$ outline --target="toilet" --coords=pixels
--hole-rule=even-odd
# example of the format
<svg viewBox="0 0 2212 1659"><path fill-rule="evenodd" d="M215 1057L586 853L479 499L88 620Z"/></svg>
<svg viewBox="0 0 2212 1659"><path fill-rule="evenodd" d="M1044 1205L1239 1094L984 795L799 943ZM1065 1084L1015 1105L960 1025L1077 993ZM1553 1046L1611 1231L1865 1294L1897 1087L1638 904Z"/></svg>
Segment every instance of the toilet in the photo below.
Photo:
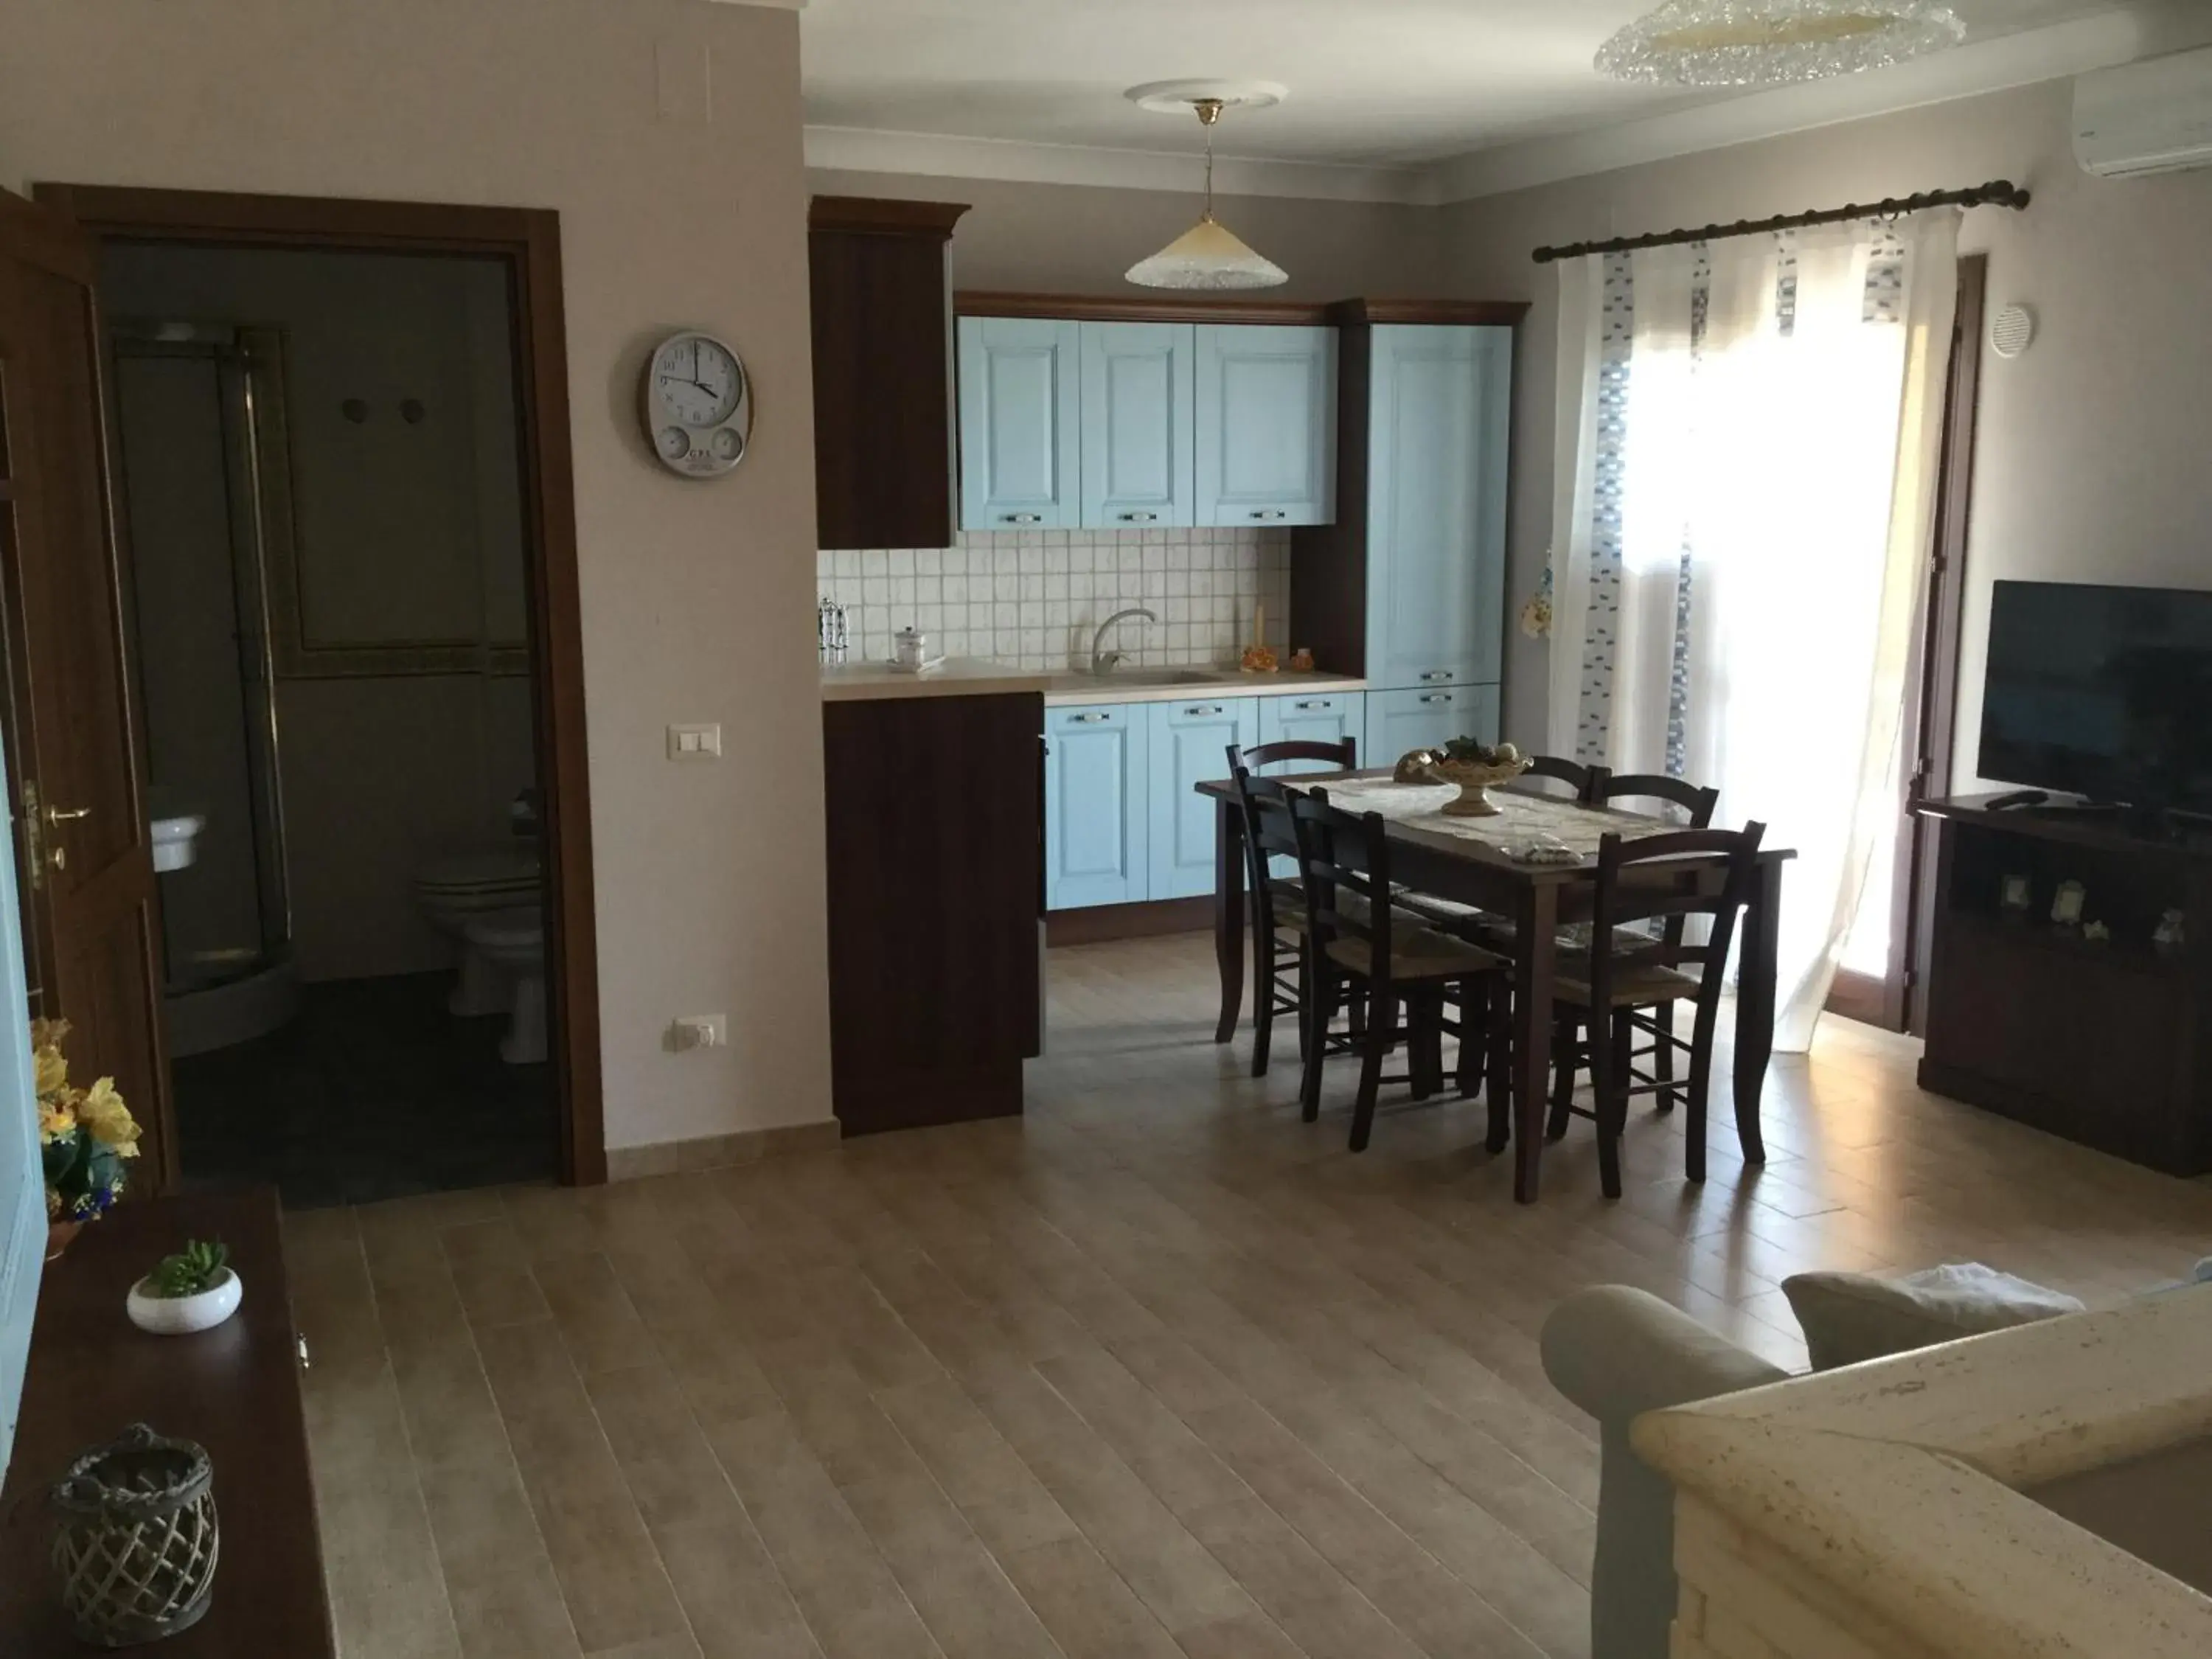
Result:
<svg viewBox="0 0 2212 1659"><path fill-rule="evenodd" d="M539 910L543 902L543 874L540 857L533 847L517 845L448 856L427 866L415 879L418 904L426 920L454 941L461 958L459 978L447 1004L452 1013L465 1018L507 1012L511 1008L509 976L492 965L467 939L469 922L492 913Z"/></svg>
<svg viewBox="0 0 2212 1659"><path fill-rule="evenodd" d="M501 1058L509 1065L542 1064L548 1057L544 975L544 930L543 909L534 907L485 912L469 917L463 928L469 957L487 965L507 989L510 1009L510 1027L500 1044Z"/></svg>

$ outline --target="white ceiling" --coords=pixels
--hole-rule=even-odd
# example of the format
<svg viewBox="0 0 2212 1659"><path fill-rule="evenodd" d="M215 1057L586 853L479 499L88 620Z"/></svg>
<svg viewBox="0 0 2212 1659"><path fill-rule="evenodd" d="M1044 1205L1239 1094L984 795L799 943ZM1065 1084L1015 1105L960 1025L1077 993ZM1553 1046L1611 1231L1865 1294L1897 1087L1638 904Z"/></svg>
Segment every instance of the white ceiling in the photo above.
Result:
<svg viewBox="0 0 2212 1659"><path fill-rule="evenodd" d="M1475 152L1628 125L1731 99L1612 82L1589 67L1599 43L1657 0L808 0L800 19L811 158L829 165L888 165L901 148L918 152L915 172L953 172L962 147L897 146L890 134L1100 151L1189 154L1199 147L1196 126L1138 109L1121 95L1128 85L1202 75L1279 81L1291 89L1283 106L1228 117L1218 143L1222 155L1278 163L1398 173ZM2010 37L2130 10L2115 0L1951 0L1987 56ZM1022 169L1002 155L991 173L1020 177ZM1905 70L1855 78L1870 83Z"/></svg>

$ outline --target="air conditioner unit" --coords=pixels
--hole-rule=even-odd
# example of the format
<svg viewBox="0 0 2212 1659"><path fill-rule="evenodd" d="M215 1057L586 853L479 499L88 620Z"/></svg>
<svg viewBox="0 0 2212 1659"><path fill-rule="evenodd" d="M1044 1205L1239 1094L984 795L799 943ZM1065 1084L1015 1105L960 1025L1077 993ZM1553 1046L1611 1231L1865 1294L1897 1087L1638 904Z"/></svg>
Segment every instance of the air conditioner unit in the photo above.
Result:
<svg viewBox="0 0 2212 1659"><path fill-rule="evenodd" d="M2075 82L2074 118L2075 152L2082 167L2100 177L2121 178L2212 166L2212 47L2157 58L2083 75Z"/></svg>

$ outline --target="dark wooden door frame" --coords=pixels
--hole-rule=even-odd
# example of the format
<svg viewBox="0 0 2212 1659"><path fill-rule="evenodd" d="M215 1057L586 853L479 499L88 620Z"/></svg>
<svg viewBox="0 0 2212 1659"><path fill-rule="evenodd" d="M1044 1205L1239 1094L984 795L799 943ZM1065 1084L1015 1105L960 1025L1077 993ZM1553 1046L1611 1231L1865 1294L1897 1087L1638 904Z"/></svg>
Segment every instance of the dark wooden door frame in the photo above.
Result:
<svg viewBox="0 0 2212 1659"><path fill-rule="evenodd" d="M1956 315L1948 357L1931 551L1914 616L1915 660L1905 687L1899 739L1906 744L1899 809L1905 816L1895 847L1889 965L1883 977L1840 971L1828 1004L1833 1012L1893 1030L1923 1034L1935 900L1937 825L1911 812L1912 802L1950 795L1954 772L1960 642L1967 545L1971 521L1988 273L1988 256L1976 253L1959 259Z"/></svg>
<svg viewBox="0 0 2212 1659"><path fill-rule="evenodd" d="M558 213L542 210L39 183L33 198L71 215L92 236L216 246L485 256L503 258L510 275L533 642L532 671L543 817L550 869L548 988L557 1045L562 1179L574 1184L600 1184L606 1177L580 605Z"/></svg>

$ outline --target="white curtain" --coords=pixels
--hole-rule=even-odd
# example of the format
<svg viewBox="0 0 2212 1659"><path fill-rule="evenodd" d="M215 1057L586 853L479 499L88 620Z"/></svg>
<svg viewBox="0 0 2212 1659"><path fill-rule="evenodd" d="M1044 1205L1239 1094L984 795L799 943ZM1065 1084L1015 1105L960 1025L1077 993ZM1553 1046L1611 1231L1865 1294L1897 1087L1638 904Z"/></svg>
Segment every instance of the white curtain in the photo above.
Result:
<svg viewBox="0 0 2212 1659"><path fill-rule="evenodd" d="M1899 729L1914 598L1930 543L1945 368L1955 298L1957 213L1590 258L1563 270L1551 732L1553 750L1626 772L1665 772L1720 787L1719 823L1765 822L1770 845L1795 848L1780 922L1777 1047L1808 1047L1864 883L1869 850L1896 805L1887 787Z"/></svg>

